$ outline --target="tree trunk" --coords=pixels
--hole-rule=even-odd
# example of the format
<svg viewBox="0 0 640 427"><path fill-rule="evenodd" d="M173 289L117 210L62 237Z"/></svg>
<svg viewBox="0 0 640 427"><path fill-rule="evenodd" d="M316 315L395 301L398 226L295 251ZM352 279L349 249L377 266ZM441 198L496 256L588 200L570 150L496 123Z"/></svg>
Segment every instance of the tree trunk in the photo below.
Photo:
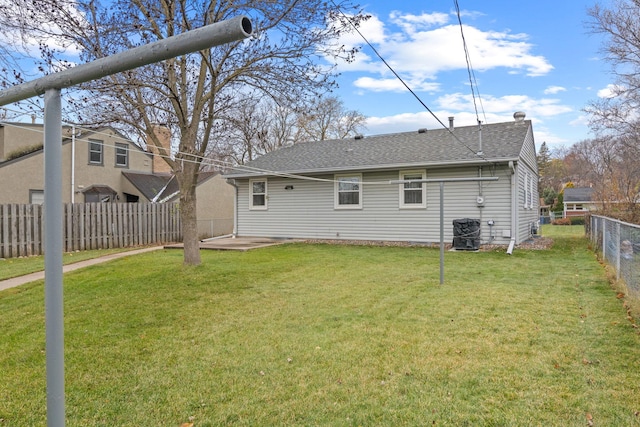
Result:
<svg viewBox="0 0 640 427"><path fill-rule="evenodd" d="M180 209L184 249L184 265L199 265L201 262L197 221L196 185L198 178L197 170L192 170L197 169L199 165L191 162L185 163L181 173L176 174L180 185Z"/></svg>

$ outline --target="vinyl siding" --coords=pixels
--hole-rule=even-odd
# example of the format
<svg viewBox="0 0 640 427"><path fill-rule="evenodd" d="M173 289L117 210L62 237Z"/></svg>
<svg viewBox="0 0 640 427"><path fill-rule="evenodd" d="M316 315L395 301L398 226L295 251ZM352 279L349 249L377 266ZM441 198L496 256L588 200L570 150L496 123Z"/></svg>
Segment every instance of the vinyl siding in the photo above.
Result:
<svg viewBox="0 0 640 427"><path fill-rule="evenodd" d="M400 209L399 184L389 184L390 180L399 180L399 170L363 173L362 209L334 209L334 174L313 176L327 182L276 177L268 177L268 210L257 211L249 209L249 179L236 179L238 189L238 236L255 236L299 238L405 241L436 243L440 238L440 187L438 183L427 183L426 197L427 207L422 209ZM470 218L479 219L481 223L482 243L489 243L490 237L487 221L491 218L495 223L493 233L496 238L493 243L506 244L509 240L502 237L502 230L509 230L511 226L510 170L506 166L500 167L485 166L482 172L483 176L499 176L499 181L483 182L481 189L479 182L444 183L444 223L445 241L451 242L453 237L453 219ZM479 167L470 167L445 170L426 170L427 179L472 177L479 177ZM481 192L485 200L484 207L477 207L477 197ZM293 190L284 190L287 185L293 185Z"/></svg>
<svg viewBox="0 0 640 427"><path fill-rule="evenodd" d="M521 160L518 165L518 189L517 202L518 210L517 214L518 232L516 243L520 243L531 237L531 229L539 220L539 194L538 185L539 177L538 173L535 146L531 129L530 129L524 142L520 156ZM526 186L531 188L531 204L525 204L525 194L527 194L527 190Z"/></svg>

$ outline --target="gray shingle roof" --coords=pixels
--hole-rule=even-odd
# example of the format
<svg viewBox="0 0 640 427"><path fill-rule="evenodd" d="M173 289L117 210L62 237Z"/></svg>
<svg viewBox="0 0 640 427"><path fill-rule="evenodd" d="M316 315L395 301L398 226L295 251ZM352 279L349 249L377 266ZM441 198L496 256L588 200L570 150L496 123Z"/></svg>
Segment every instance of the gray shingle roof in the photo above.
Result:
<svg viewBox="0 0 640 427"><path fill-rule="evenodd" d="M123 172L123 174L148 200L165 202L175 199L179 193L179 185L173 174L154 174L134 172ZM218 174L218 172L199 172L197 186L205 181Z"/></svg>
<svg viewBox="0 0 640 427"><path fill-rule="evenodd" d="M577 188L566 188L564 191L564 199L563 197L564 202L586 202L591 201L591 197L593 192L593 189L589 187L581 187Z"/></svg>
<svg viewBox="0 0 640 427"><path fill-rule="evenodd" d="M478 156L479 141L478 126L459 127L454 129L455 138L447 129L428 130L424 133L410 132L370 136L360 139L342 139L300 143L268 153L245 165L235 168L225 176L229 178L254 176L268 173L259 171L270 171L302 174L307 173L330 172L354 170L371 170L389 168L423 166L437 166L492 161L518 160L524 142L531 127L531 120L526 120L520 123L512 122L482 125L482 156Z"/></svg>
<svg viewBox="0 0 640 427"><path fill-rule="evenodd" d="M170 174L155 174L132 172L123 172L123 175L145 196L148 200L152 200L157 196L159 192L163 190L172 177Z"/></svg>

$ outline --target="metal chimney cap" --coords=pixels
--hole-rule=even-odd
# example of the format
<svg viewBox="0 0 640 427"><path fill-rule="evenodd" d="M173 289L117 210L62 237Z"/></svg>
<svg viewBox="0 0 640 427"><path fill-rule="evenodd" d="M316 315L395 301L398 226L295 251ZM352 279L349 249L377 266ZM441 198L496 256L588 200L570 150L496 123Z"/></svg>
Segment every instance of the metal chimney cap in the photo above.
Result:
<svg viewBox="0 0 640 427"><path fill-rule="evenodd" d="M521 111L518 111L514 113L513 116L516 122L523 122L527 114Z"/></svg>

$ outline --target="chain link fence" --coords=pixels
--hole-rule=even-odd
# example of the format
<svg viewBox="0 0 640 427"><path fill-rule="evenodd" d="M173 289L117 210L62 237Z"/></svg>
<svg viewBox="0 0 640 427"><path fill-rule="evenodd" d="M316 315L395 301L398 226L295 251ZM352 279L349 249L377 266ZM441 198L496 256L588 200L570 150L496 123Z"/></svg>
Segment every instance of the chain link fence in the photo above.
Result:
<svg viewBox="0 0 640 427"><path fill-rule="evenodd" d="M601 255L615 270L618 279L622 279L626 284L628 293L636 299L640 299L640 226L601 216L591 215L589 220L585 222L589 237L595 251Z"/></svg>
<svg viewBox="0 0 640 427"><path fill-rule="evenodd" d="M200 240L229 234L233 232L234 218L214 218L212 219L201 219L197 220L198 235Z"/></svg>

